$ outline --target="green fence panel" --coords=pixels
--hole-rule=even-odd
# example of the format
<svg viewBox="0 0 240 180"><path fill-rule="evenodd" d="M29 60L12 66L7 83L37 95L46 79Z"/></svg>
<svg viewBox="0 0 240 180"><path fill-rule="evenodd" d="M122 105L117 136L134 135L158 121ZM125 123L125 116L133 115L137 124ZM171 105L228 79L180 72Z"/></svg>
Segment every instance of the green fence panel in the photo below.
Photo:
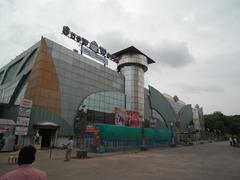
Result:
<svg viewBox="0 0 240 180"><path fill-rule="evenodd" d="M100 129L100 136L102 139L109 140L127 140L140 141L141 139L142 134L141 133L141 128L139 128L124 126L113 125L96 123L95 125L97 125ZM145 128L144 131L144 135L146 140L159 140L157 141L165 140L167 141L171 139L173 135L174 137L176 133L172 133L170 130L164 129Z"/></svg>
<svg viewBox="0 0 240 180"><path fill-rule="evenodd" d="M141 134L140 128L135 128L131 127L121 126L105 124L96 123L95 125L97 125L100 129L100 134L101 138L105 139L106 140L140 140L141 138Z"/></svg>
<svg viewBox="0 0 240 180"><path fill-rule="evenodd" d="M157 129L149 128L145 128L144 131L145 135L144 133L146 139L153 140L161 140L163 139L168 140L172 138L172 136L175 136L175 133L173 133L169 130L165 129Z"/></svg>

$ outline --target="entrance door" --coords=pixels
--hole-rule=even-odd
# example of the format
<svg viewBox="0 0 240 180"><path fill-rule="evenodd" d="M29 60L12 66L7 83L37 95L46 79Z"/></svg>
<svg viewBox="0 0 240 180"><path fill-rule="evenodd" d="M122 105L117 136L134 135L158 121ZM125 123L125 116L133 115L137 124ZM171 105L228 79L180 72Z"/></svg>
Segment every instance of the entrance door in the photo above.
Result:
<svg viewBox="0 0 240 180"><path fill-rule="evenodd" d="M50 147L51 141L51 139L54 134L55 130L49 129L39 129L39 135L43 137L42 138L41 147L45 148Z"/></svg>

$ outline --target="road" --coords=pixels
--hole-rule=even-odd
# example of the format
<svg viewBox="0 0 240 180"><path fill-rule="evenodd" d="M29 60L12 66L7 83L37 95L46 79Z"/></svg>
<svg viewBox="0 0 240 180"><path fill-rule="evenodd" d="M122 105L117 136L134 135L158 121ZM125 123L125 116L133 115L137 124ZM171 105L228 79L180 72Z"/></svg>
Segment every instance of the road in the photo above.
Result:
<svg viewBox="0 0 240 180"><path fill-rule="evenodd" d="M67 180L73 180L77 179L84 180L86 179L91 180L144 180L157 180L161 179L166 180L188 180L192 179L211 180L234 180L240 179L240 148L234 148L229 146L227 142L214 142L216 143L202 144L192 146L172 148L168 148L152 149L145 152L134 151L128 152L107 153L100 155L91 155L91 158L83 160L73 159L69 162L63 162L64 150L54 150L52 160L49 160L49 151L39 151L37 161L34 165L47 172L49 179ZM16 165L8 165L6 162L7 153L0 153L0 174L2 174L17 167Z"/></svg>

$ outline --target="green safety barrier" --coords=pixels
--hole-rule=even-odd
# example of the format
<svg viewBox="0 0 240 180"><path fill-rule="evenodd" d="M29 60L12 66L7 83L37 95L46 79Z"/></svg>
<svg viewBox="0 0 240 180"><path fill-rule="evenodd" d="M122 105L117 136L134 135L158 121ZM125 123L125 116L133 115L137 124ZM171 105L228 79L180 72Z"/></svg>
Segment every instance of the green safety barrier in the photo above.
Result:
<svg viewBox="0 0 240 180"><path fill-rule="evenodd" d="M100 135L101 139L108 140L126 140L140 141L142 136L141 131L143 129L134 127L124 126L113 125L97 123L93 125L95 125L99 127L100 131ZM173 137L171 136L175 137L175 133L174 133L167 129L162 129L148 128L144 128L144 136L146 140L154 140L158 141L165 140L169 140Z"/></svg>

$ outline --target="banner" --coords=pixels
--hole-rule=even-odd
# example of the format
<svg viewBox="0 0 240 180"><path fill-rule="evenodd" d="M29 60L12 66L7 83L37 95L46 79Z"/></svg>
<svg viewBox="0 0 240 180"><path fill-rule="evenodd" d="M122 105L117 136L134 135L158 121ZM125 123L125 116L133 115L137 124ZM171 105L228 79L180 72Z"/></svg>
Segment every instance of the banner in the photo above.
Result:
<svg viewBox="0 0 240 180"><path fill-rule="evenodd" d="M129 126L136 127L141 127L141 120L142 116L136 111L127 111L129 119Z"/></svg>
<svg viewBox="0 0 240 180"><path fill-rule="evenodd" d="M32 105L32 101L27 99L23 99L20 104L17 120L15 131L15 135L27 135L28 131L28 128L30 120L31 111Z"/></svg>
<svg viewBox="0 0 240 180"><path fill-rule="evenodd" d="M123 125L121 126L127 125L127 113L125 109L119 108L115 108L114 110L115 114L114 117L115 125Z"/></svg>
<svg viewBox="0 0 240 180"><path fill-rule="evenodd" d="M134 111L128 111L122 108L116 108L114 109L115 115L115 124L117 125L128 126L137 127L141 127L141 122L142 116L138 113L140 112Z"/></svg>
<svg viewBox="0 0 240 180"><path fill-rule="evenodd" d="M82 53L93 58L94 59L104 64L105 65L109 64L108 63L108 62L107 58L106 58L102 56L87 48L83 46L82 47Z"/></svg>
<svg viewBox="0 0 240 180"><path fill-rule="evenodd" d="M15 129L15 135L27 135L28 131L28 127L21 126L17 126Z"/></svg>
<svg viewBox="0 0 240 180"><path fill-rule="evenodd" d="M28 117L18 117L17 120L17 125L24 126L28 126L29 124L30 118Z"/></svg>

